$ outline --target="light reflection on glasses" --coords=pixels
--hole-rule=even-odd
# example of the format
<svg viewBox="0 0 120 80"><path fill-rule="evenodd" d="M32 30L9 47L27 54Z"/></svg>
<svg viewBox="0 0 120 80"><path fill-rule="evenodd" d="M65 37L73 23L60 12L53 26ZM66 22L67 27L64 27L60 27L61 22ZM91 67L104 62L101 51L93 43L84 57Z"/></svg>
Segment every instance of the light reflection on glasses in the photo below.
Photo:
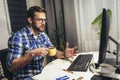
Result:
<svg viewBox="0 0 120 80"><path fill-rule="evenodd" d="M38 18L34 18L34 20L40 22L41 23L42 22L46 22L47 19Z"/></svg>

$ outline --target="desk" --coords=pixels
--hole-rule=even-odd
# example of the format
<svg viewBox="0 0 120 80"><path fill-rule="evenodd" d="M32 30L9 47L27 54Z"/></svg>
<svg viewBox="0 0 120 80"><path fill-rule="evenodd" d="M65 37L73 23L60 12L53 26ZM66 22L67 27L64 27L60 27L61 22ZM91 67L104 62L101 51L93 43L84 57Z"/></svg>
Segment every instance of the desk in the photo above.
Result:
<svg viewBox="0 0 120 80"><path fill-rule="evenodd" d="M66 60L58 59L55 60L46 65L43 69L42 73L37 75L33 77L33 79L38 80L57 80L55 79L63 76L68 76L69 78L69 80L74 80L72 79L76 80L80 77L82 77L84 78L80 80L90 80L91 78L94 74L95 73L92 73L89 69L88 67L88 70L86 72L74 71L73 72L72 70L73 74L65 71L62 69L66 69L70 66L71 62ZM74 57L73 59L71 58L69 59L73 60L79 55L82 54L93 54L93 58L92 61L97 62L98 60L98 52L90 52L86 53L80 53L75 56ZM116 76L117 75L113 76L116 77ZM119 78L120 80L120 75Z"/></svg>

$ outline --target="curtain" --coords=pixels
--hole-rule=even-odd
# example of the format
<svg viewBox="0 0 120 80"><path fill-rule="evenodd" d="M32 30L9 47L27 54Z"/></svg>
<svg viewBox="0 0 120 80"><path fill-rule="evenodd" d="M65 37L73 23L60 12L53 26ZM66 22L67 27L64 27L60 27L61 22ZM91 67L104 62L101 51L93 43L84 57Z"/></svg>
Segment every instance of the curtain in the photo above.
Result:
<svg viewBox="0 0 120 80"><path fill-rule="evenodd" d="M65 31L64 22L63 7L63 0L45 0L45 6L47 13L47 19L48 19L47 23L47 27L46 27L48 31L48 35L51 41L58 49L63 50L63 48L65 40Z"/></svg>
<svg viewBox="0 0 120 80"><path fill-rule="evenodd" d="M74 0L75 9L76 21L77 30L78 44L79 49L83 52L92 51L98 51L99 49L100 36L96 33L99 31L99 26L95 25L94 26L91 24L92 22L96 17L97 16L102 12L103 8L110 9L112 12L112 17L110 21L110 31L109 35L113 37L113 38L119 42L120 42L120 25L119 20L120 22L120 15L119 17L120 11L119 9L120 5L120 0ZM116 50L116 46L113 42L109 41L108 47L111 51Z"/></svg>

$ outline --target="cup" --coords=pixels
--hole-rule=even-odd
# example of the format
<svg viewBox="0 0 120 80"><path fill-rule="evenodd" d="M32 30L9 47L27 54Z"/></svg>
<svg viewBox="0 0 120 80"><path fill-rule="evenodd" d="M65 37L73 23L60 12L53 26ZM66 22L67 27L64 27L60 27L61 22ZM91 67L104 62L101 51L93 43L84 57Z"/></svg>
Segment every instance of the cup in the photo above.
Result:
<svg viewBox="0 0 120 80"><path fill-rule="evenodd" d="M56 54L56 48L55 47L51 47L50 46L48 55L51 56L55 56Z"/></svg>

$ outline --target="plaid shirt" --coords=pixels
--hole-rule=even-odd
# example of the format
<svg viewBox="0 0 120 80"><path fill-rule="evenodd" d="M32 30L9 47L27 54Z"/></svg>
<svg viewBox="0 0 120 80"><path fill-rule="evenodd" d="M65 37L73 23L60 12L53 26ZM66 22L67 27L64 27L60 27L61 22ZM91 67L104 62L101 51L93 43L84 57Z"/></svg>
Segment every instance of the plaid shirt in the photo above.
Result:
<svg viewBox="0 0 120 80"><path fill-rule="evenodd" d="M42 47L46 48L47 47L53 46L51 42L49 40L48 36L43 32L39 32L37 37L34 36L31 32L29 27L26 27L17 32L12 35L8 42L8 47L9 47L7 59L7 67L9 68L15 58L18 58L25 55L26 53L26 51L35 49L36 48ZM43 65L42 67L43 57L41 56L35 56L25 67L15 72L14 73L14 77L13 75L14 80L24 80L26 78L30 77L39 73L40 73L43 67Z"/></svg>

